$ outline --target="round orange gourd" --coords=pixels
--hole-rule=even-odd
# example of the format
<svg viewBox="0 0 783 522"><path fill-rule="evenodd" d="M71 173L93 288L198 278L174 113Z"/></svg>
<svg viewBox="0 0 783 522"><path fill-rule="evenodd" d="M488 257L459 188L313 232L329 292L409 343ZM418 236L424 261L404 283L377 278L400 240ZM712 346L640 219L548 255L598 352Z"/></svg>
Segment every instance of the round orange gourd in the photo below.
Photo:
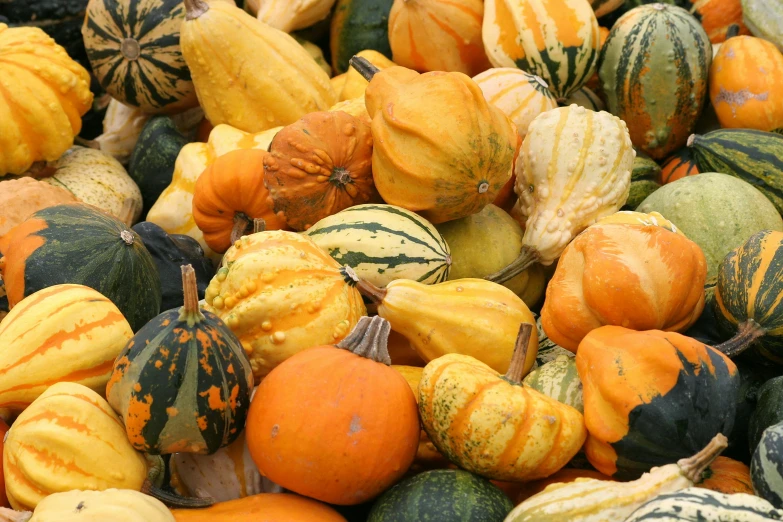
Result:
<svg viewBox="0 0 783 522"><path fill-rule="evenodd" d="M691 12L698 18L706 32L712 44L724 42L727 38L727 33L733 24L737 24L738 34L745 35L751 34L743 22L743 14L741 0L691 0Z"/></svg>
<svg viewBox="0 0 783 522"><path fill-rule="evenodd" d="M661 178L661 184L666 184L671 183L687 176L699 174L699 169L690 147L683 147L676 152L662 163Z"/></svg>
<svg viewBox="0 0 783 522"><path fill-rule="evenodd" d="M696 486L726 494L744 493L754 495L749 466L739 461L724 456L720 456L713 462L705 473L704 480Z"/></svg>
<svg viewBox="0 0 783 522"><path fill-rule="evenodd" d="M264 151L253 149L239 149L218 157L211 165L206 168L196 181L192 206L194 220L201 231L208 246L217 253L224 253L237 237L242 235L248 226L256 219L262 219L264 229L273 230L285 228L285 222L273 212L268 200L268 192L264 183L264 158L269 154Z"/></svg>
<svg viewBox="0 0 783 522"><path fill-rule="evenodd" d="M729 39L722 44L712 63L710 71L710 98L721 126L725 128L747 128L765 131L771 131L783 127L783 55L774 44L763 39L749 36L738 36Z"/></svg>
<svg viewBox="0 0 783 522"><path fill-rule="evenodd" d="M605 325L614 325L639 330L684 331L694 323L704 308L704 285L707 273L705 256L698 245L684 236L655 225L611 224L594 225L585 230L566 248L559 261L554 275L547 288L545 301L541 315L541 323L550 340L575 353L580 342L590 331Z"/></svg>
<svg viewBox="0 0 783 522"><path fill-rule="evenodd" d="M258 494L235 500L219 503L204 509L177 509L172 511L176 522L217 522L225 520L235 522L258 522L262 520L266 522L345 522L345 518L331 508L311 499L285 493Z"/></svg>
<svg viewBox="0 0 783 522"><path fill-rule="evenodd" d="M285 220L292 229L300 231L305 230L321 219L352 206L380 200L373 183L372 170L373 137L369 126L362 121L342 111L310 113L298 121L282 129L272 140L269 153L264 160L265 179L274 209L280 219Z"/></svg>
<svg viewBox="0 0 783 522"><path fill-rule="evenodd" d="M416 400L406 379L391 367L386 345L390 328L388 321L377 317L362 318L352 333L336 346L320 346L302 351L282 363L261 382L253 399L246 427L248 448L261 473L284 488L329 503L341 505L359 504L378 495L400 479L413 462L419 442L420 429Z"/></svg>

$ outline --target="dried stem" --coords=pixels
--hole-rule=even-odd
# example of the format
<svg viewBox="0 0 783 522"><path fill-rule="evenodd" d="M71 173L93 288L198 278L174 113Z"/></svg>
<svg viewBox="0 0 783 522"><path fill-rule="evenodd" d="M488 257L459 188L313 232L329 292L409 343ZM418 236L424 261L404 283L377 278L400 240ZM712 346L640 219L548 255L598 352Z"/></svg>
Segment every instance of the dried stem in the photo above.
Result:
<svg viewBox="0 0 783 522"><path fill-rule="evenodd" d="M180 311L180 320L188 322L190 327L204 319L204 317L199 307L198 288L194 270L191 264L181 266L184 300L184 304Z"/></svg>
<svg viewBox="0 0 783 522"><path fill-rule="evenodd" d="M375 74L377 74L380 70L380 69L364 58L357 56L353 56L349 61L349 65L355 69L364 78L368 81L371 81Z"/></svg>
<svg viewBox="0 0 783 522"><path fill-rule="evenodd" d="M523 246L520 255L510 264L496 273L486 276L485 279L500 284L505 283L523 272L532 265L536 263L540 258L539 252L534 248L527 246Z"/></svg>
<svg viewBox="0 0 783 522"><path fill-rule="evenodd" d="M251 223L250 218L245 214L241 212L236 212L234 218L234 223L231 234L230 239L232 245L243 236L246 232L248 227Z"/></svg>
<svg viewBox="0 0 783 522"><path fill-rule="evenodd" d="M210 9L208 4L202 0L184 0L185 5L186 9L186 21L194 20L198 18L204 14Z"/></svg>
<svg viewBox="0 0 783 522"><path fill-rule="evenodd" d="M391 365L391 360L388 351L388 339L391 329L390 323L386 320L378 316L372 317L363 316L359 321L349 335L336 345L339 348L348 350L355 354L386 365Z"/></svg>
<svg viewBox="0 0 783 522"><path fill-rule="evenodd" d="M712 439L708 445L696 454L691 457L679 460L677 463L681 470L681 473L695 484L700 483L704 472L710 465L722 452L728 446L728 440L723 434L719 433Z"/></svg>
<svg viewBox="0 0 783 522"><path fill-rule="evenodd" d="M522 323L520 327L509 367L505 375L506 379L516 384L520 384L522 380L524 368L530 341L533 329L533 325L526 323Z"/></svg>
<svg viewBox="0 0 783 522"><path fill-rule="evenodd" d="M340 270L346 282L352 285L355 285L361 294L371 300L375 304L381 304L387 293L385 289L382 289L366 281L360 279L353 269L349 265L344 265Z"/></svg>
<svg viewBox="0 0 783 522"><path fill-rule="evenodd" d="M766 330L753 319L749 319L738 326L737 334L726 342L717 345L713 347L728 357L734 357L740 354L749 348L757 340L766 334Z"/></svg>

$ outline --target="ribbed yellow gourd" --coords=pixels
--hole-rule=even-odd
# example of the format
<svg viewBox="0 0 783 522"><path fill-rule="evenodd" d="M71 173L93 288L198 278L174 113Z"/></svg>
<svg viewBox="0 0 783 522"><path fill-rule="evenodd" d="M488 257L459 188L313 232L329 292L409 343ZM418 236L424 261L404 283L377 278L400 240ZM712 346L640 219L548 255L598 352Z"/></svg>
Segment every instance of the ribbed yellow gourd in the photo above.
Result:
<svg viewBox="0 0 783 522"><path fill-rule="evenodd" d="M132 329L115 304L97 291L83 285L65 284L46 288L32 294L17 304L0 324L0 407L20 411L27 407L50 386L61 381L77 382L103 394L113 368L113 362L133 335Z"/></svg>
<svg viewBox="0 0 783 522"><path fill-rule="evenodd" d="M192 76L198 98L208 120L214 125L225 123L247 132L257 132L293 123L309 112L326 110L338 100L327 74L294 38L256 19L230 2L213 0L208 4L201 0L186 0L187 15L181 29L180 40L182 51Z"/></svg>
<svg viewBox="0 0 783 522"><path fill-rule="evenodd" d="M78 490L52 494L40 502L36 508L30 522L176 522L170 510L161 502L155 498L137 491L124 489L109 489L104 491Z"/></svg>

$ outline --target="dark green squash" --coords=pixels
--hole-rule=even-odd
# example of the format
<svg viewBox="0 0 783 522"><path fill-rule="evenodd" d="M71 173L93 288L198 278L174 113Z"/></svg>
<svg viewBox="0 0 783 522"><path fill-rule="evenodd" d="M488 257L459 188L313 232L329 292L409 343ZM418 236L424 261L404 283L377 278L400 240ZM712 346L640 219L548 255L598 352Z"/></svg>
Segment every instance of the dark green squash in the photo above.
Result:
<svg viewBox="0 0 783 522"><path fill-rule="evenodd" d="M662 494L657 496L636 510L625 522L645 522L649 521L666 522L755 522L783 520L783 511L776 510L770 503L753 495L745 494L734 494L730 495L697 487L691 487L684 490Z"/></svg>
<svg viewBox="0 0 783 522"><path fill-rule="evenodd" d="M389 14L394 0L338 0L331 23L330 39L331 61L335 74L341 74L347 71L350 58L362 50L374 50L391 59L392 55L388 34L388 26Z"/></svg>
<svg viewBox="0 0 783 522"><path fill-rule="evenodd" d="M162 297L161 310L168 310L183 306L184 300L183 288L181 281L181 266L191 265L195 272L199 300L203 299L206 289L214 273L212 261L205 257L203 250L198 242L189 236L176 234L170 235L157 225L146 221L135 224L132 228L142 239L156 264L161 281Z"/></svg>
<svg viewBox="0 0 783 522"><path fill-rule="evenodd" d="M754 452L762 437L763 432L771 426L783 422L783 376L770 379L758 389L756 407L750 417L747 436L748 446L751 452Z"/></svg>
<svg viewBox="0 0 783 522"><path fill-rule="evenodd" d="M129 174L139 187L143 200L143 207L142 216L145 216L161 194L168 186L172 180L176 160L180 151L188 142L187 138L180 133L171 118L164 116L157 116L150 119L145 125L140 134L130 158L128 169Z"/></svg>
<svg viewBox="0 0 783 522"><path fill-rule="evenodd" d="M701 135L692 135L688 141L688 147L691 148L700 172L719 172L737 177L753 185L765 195L775 206L779 213L783 214L783 135L775 133L749 129L721 129Z"/></svg>
<svg viewBox="0 0 783 522"><path fill-rule="evenodd" d="M210 312L199 310L194 269L188 265L181 268L185 304L182 308L163 312L148 323L132 338L117 359L105 393L110 404L123 419L129 440L136 449L151 454L169 454L177 452L211 454L234 441L244 428L253 388L253 376L250 363L240 342L222 320Z"/></svg>
<svg viewBox="0 0 783 522"><path fill-rule="evenodd" d="M92 288L114 301L135 332L161 311L161 283L154 261L139 236L118 219L92 207L81 204L67 204L49 207L35 213L3 237L0 248L4 256L0 261L0 267L11 307L36 291L55 285L67 283L81 284Z"/></svg>
<svg viewBox="0 0 783 522"><path fill-rule="evenodd" d="M440 522L502 522L514 506L508 497L498 488L487 480L462 470L432 470L416 475L397 484L386 492L375 502L366 522L408 522L417 521Z"/></svg>
<svg viewBox="0 0 783 522"><path fill-rule="evenodd" d="M660 187L659 181L662 168L653 160L643 152L637 149L631 173L631 184L628 198L621 210L634 210L652 193Z"/></svg>
<svg viewBox="0 0 783 522"><path fill-rule="evenodd" d="M751 461L751 478L754 490L758 496L762 497L777 508L783 508L783 422L767 427L763 433Z"/></svg>
<svg viewBox="0 0 783 522"><path fill-rule="evenodd" d="M752 420L759 403L761 390L765 383L777 374L775 369L758 364L748 357L740 357L735 360L740 380L739 389L737 399L735 421L732 430L728 435L729 441L729 446L722 455L744 462L748 463L758 442L758 437L751 443Z"/></svg>

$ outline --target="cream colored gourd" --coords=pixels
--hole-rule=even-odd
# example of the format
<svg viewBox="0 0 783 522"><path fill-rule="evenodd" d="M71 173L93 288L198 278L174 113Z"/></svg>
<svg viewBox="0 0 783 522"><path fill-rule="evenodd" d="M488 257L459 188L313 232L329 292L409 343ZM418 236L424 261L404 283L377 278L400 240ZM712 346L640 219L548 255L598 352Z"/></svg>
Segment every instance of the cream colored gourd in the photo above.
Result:
<svg viewBox="0 0 783 522"><path fill-rule="evenodd" d="M262 0L258 1L257 15L258 19L274 28L287 33L314 25L327 17L336 0Z"/></svg>
<svg viewBox="0 0 783 522"><path fill-rule="evenodd" d="M506 518L504 522L619 522L624 520L643 504L660 494L678 491L692 486L700 481L703 472L728 444L725 435L718 434L704 449L692 457L680 460L676 463L654 468L636 480L628 482L607 481L588 478L580 478L573 482L551 484L542 491L519 504Z"/></svg>
<svg viewBox="0 0 783 522"><path fill-rule="evenodd" d="M100 150L112 156L123 164L127 164L144 126L152 116L138 108L128 106L113 98L109 104L103 122L103 133L94 139Z"/></svg>
<svg viewBox="0 0 783 522"><path fill-rule="evenodd" d="M519 198L514 211L526 224L521 257L501 271L487 278L503 283L537 261L546 266L551 265L575 236L600 218L618 212L629 196L631 171L635 155L626 125L622 120L606 112L595 112L576 105L554 109L542 114L531 123L516 165L516 180L515 191Z"/></svg>
<svg viewBox="0 0 783 522"><path fill-rule="evenodd" d="M180 42L183 54L190 70L200 104L211 125L228 124L247 132L257 132L293 123L309 112L326 110L338 100L326 73L294 38L256 19L230 2L212 0L208 5L202 0L186 0L187 16L181 27Z"/></svg>

